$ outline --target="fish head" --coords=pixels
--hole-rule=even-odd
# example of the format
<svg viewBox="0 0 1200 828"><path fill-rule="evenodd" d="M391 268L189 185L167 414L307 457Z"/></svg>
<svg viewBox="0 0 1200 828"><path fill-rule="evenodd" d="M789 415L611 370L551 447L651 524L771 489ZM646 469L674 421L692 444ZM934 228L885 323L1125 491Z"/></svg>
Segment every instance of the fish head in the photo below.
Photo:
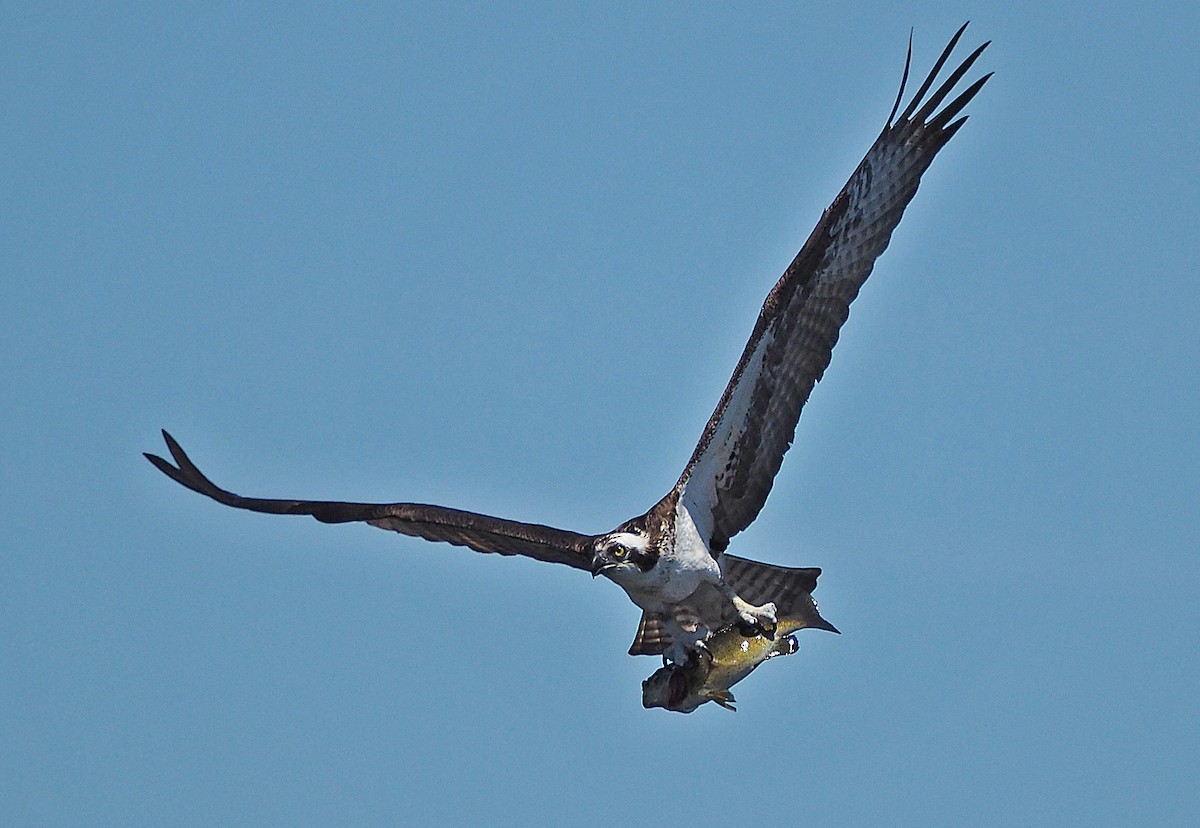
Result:
<svg viewBox="0 0 1200 828"><path fill-rule="evenodd" d="M642 683L642 699L644 708L660 707L677 712L690 713L707 700L692 693L687 669L672 665L659 669Z"/></svg>

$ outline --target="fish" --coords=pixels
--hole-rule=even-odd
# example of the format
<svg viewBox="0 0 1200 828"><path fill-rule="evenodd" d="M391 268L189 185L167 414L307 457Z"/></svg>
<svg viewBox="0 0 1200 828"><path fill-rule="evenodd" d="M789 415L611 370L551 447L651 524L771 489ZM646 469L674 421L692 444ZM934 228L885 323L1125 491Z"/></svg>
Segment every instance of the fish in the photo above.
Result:
<svg viewBox="0 0 1200 828"><path fill-rule="evenodd" d="M704 639L702 647L683 665L665 664L642 683L642 706L648 709L658 707L686 714L711 701L728 710L736 711L735 700L730 688L745 678L766 660L779 656L794 654L800 648L794 633L805 628L819 629L840 634L839 630L822 617L811 594L806 593L796 600L788 613L779 617L774 628L767 630L758 625L748 625L739 619L711 633Z"/></svg>

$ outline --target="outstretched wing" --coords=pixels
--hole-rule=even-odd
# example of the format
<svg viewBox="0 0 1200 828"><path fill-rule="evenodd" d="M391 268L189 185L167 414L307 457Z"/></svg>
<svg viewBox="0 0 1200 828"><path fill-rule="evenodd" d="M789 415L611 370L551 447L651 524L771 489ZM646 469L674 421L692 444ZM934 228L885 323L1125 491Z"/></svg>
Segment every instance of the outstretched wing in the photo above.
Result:
<svg viewBox="0 0 1200 828"><path fill-rule="evenodd" d="M186 487L231 507L264 513L309 515L325 523L361 522L407 535L464 546L479 552L527 556L541 561L563 564L585 570L590 569L592 537L541 525L517 522L464 511L423 504L405 503L382 504L249 498L240 496L218 487L199 471L171 435L163 430L163 435L175 464L150 453L144 454L159 470Z"/></svg>
<svg viewBox="0 0 1200 828"><path fill-rule="evenodd" d="M901 87L887 124L843 189L825 211L806 243L768 296L732 378L676 487L714 555L725 550L731 537L749 525L761 510L792 439L800 413L815 383L822 377L852 302L884 249L932 159L966 121L966 116L953 120L992 75L983 76L943 107L938 109L988 44L984 44L969 55L931 95L925 96L966 28L964 24L950 42L905 110L893 121L902 99L911 59L911 38Z"/></svg>

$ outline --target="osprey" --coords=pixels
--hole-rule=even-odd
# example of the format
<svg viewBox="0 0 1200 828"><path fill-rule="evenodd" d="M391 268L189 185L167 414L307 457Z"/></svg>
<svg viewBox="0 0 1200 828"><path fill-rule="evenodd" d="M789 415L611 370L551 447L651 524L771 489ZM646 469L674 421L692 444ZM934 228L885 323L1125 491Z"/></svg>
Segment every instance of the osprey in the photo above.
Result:
<svg viewBox="0 0 1200 828"><path fill-rule="evenodd" d="M931 87L966 28L965 24L953 37L922 84L898 118L911 63L911 36L899 93L881 133L767 297L742 356L683 473L670 491L646 512L601 535L589 535L438 506L413 503L367 503L249 498L221 489L203 475L169 434L162 432L175 464L152 454L144 455L161 471L184 486L229 506L263 513L309 515L325 523L361 522L408 535L467 547L478 552L525 556L604 576L620 585L644 614L629 654L660 654L674 663L684 663L709 632L737 620L770 630L779 616L802 607L814 588L820 569L778 567L725 554L731 539L753 521L763 507L810 392L823 375L851 304L872 270L934 157L968 119L958 115L992 75L986 74L942 106L988 44L976 48L931 94Z"/></svg>

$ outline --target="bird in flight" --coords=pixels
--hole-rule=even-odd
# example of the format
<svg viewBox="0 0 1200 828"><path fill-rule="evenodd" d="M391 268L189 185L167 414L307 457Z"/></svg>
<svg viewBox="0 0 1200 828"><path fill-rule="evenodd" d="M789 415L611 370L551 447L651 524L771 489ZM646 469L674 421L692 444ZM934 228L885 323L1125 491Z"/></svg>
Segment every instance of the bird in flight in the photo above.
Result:
<svg viewBox="0 0 1200 828"><path fill-rule="evenodd" d="M270 514L309 515L325 523L361 522L403 534L467 547L478 552L517 555L568 566L615 581L643 612L630 654L662 654L665 660L683 665L710 633L735 620L770 630L778 617L808 600L820 569L779 567L726 554L731 539L758 517L793 436L803 406L828 365L849 308L882 253L933 158L968 119L959 115L992 75L987 73L945 103L988 44L976 48L936 88L932 87L967 26L955 34L904 109L900 111L911 63L911 36L899 93L882 131L766 299L741 358L684 471L667 494L645 512L602 534L592 535L420 503L364 503L242 497L217 486L202 474L167 431L162 432L174 463L149 453L146 458L181 485L231 507Z"/></svg>

